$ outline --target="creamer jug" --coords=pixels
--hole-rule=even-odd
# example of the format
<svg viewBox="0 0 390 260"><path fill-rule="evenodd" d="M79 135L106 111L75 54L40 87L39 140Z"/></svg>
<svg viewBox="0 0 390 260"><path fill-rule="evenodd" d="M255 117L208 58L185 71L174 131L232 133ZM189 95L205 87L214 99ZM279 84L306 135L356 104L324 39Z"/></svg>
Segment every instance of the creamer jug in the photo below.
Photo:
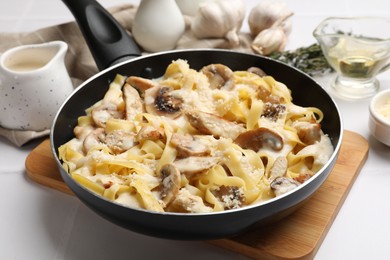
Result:
<svg viewBox="0 0 390 260"><path fill-rule="evenodd" d="M65 56L68 46L64 41L53 41L45 43L39 44L22 45L8 50L1 55L0 60L0 126L4 128L18 130L31 130L38 131L50 128L56 113L61 105L67 97L73 90L73 86L64 62Z"/></svg>

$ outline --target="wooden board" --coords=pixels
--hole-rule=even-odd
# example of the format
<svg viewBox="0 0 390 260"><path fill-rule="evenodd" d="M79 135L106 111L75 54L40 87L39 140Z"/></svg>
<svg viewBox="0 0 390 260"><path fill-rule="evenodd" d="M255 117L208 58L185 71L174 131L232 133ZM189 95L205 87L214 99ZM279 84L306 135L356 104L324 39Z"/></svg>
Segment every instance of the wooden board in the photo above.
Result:
<svg viewBox="0 0 390 260"><path fill-rule="evenodd" d="M209 241L208 242L226 249L231 250L256 259L313 259L344 201L368 155L368 145L367 140L358 134L350 131L344 131L344 136L339 157L334 168L325 182L316 192L310 200L292 214L281 221L263 228L254 229L234 238ZM48 138L35 148L28 156L25 163L27 173L30 178L38 183L69 194L73 194L64 183L52 155Z"/></svg>

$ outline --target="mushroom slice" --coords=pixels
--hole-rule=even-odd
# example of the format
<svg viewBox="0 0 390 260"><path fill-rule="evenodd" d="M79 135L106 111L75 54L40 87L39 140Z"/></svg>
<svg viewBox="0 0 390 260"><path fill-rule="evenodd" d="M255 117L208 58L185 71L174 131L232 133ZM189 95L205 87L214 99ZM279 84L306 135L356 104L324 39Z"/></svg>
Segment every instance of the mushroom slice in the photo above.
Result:
<svg viewBox="0 0 390 260"><path fill-rule="evenodd" d="M165 206L168 206L176 196L179 191L181 183L181 176L179 171L174 165L169 163L162 166L160 170L160 173L162 181L160 187L161 190L160 193L162 200L163 201Z"/></svg>
<svg viewBox="0 0 390 260"><path fill-rule="evenodd" d="M217 157L201 157L191 156L193 157L189 157L182 159L181 159L174 161L174 164L181 173L193 174L196 173L202 172L209 169L215 165L219 162L219 158Z"/></svg>
<svg viewBox="0 0 390 260"><path fill-rule="evenodd" d="M92 110L91 115L94 122L97 126L101 127L105 127L107 121L111 118L123 118L123 114L120 110L119 112L116 105L112 103L107 103L96 107Z"/></svg>
<svg viewBox="0 0 390 260"><path fill-rule="evenodd" d="M270 186L271 188L274 192L276 196L279 196L284 194L294 189L300 185L301 184L297 181L293 179L285 177L277 177L271 182Z"/></svg>
<svg viewBox="0 0 390 260"><path fill-rule="evenodd" d="M232 89L234 86L234 74L232 70L228 67L222 64L211 64L207 66L206 66L201 69L201 71L209 80L211 90L212 89L218 89L223 88Z"/></svg>
<svg viewBox="0 0 390 260"><path fill-rule="evenodd" d="M171 138L171 143L176 149L178 153L178 157L201 156L206 156L210 154L210 149L208 143L203 139L199 136L186 134L186 135L182 134L174 133Z"/></svg>
<svg viewBox="0 0 390 260"><path fill-rule="evenodd" d="M231 209L240 208L244 202L245 200L244 193L242 189L236 186L227 186L223 185L221 186L216 188L211 191L214 196L218 198L218 199L223 205L225 210L226 209Z"/></svg>
<svg viewBox="0 0 390 260"><path fill-rule="evenodd" d="M270 170L269 180L271 181L278 177L281 177L285 175L287 171L288 165L288 161L286 157L284 156L281 156L277 157L272 166Z"/></svg>
<svg viewBox="0 0 390 260"><path fill-rule="evenodd" d="M205 205L201 197L192 194L186 189L180 189L174 200L172 201L171 205L175 210L176 211L180 212L193 213L199 213L212 212L212 208Z"/></svg>
<svg viewBox="0 0 390 260"><path fill-rule="evenodd" d="M122 153L128 150L133 147L136 143L135 138L135 134L129 131L125 130L115 130L113 131L108 133L105 137L104 141L111 150L116 154Z"/></svg>
<svg viewBox="0 0 390 260"><path fill-rule="evenodd" d="M242 133L233 141L241 147L245 149L250 149L257 152L262 148L267 148L271 149L275 151L279 151L284 147L283 138L279 134L265 127L261 127L256 129L250 130Z"/></svg>
<svg viewBox="0 0 390 260"><path fill-rule="evenodd" d="M125 84L123 88L124 99L125 103L126 113L126 119L129 120L134 120L136 116L137 115L144 112L143 110L143 106L141 98L139 94L135 88L128 84Z"/></svg>
<svg viewBox="0 0 390 260"><path fill-rule="evenodd" d="M85 153L86 153L91 149L96 146L101 144L104 143L105 136L105 132L103 128L97 128L89 133L85 138L83 142L83 148Z"/></svg>
<svg viewBox="0 0 390 260"><path fill-rule="evenodd" d="M203 112L197 111L186 111L185 115L190 124L202 134L210 134L217 138L221 137L230 138L233 140L238 136L245 131L244 127L234 122L229 121L215 115Z"/></svg>
<svg viewBox="0 0 390 260"><path fill-rule="evenodd" d="M257 75L261 77L266 76L268 75L263 71L263 70L258 67L251 67L247 69L247 71Z"/></svg>
<svg viewBox="0 0 390 260"><path fill-rule="evenodd" d="M155 87L157 85L151 80L136 76L131 76L126 79L126 82L136 89L137 90L142 94L148 89Z"/></svg>
<svg viewBox="0 0 390 260"><path fill-rule="evenodd" d="M321 140L321 125L317 123L304 122L300 122L294 125L294 126L297 130L297 132L298 136L303 143L308 144L308 145L313 144Z"/></svg>
<svg viewBox="0 0 390 260"><path fill-rule="evenodd" d="M283 104L267 102L266 101L264 109L261 116L269 119L272 121L276 122L280 117L286 110L286 106Z"/></svg>
<svg viewBox="0 0 390 260"><path fill-rule="evenodd" d="M177 97L171 94L173 88L160 86L156 86L146 90L145 93L145 107L147 112L151 114L168 117L173 119L179 117L181 114L182 105L183 101L181 97Z"/></svg>
<svg viewBox="0 0 390 260"><path fill-rule="evenodd" d="M136 137L137 142L138 141L151 140L163 140L165 139L164 130L162 127L156 128L152 126L143 126L139 131Z"/></svg>

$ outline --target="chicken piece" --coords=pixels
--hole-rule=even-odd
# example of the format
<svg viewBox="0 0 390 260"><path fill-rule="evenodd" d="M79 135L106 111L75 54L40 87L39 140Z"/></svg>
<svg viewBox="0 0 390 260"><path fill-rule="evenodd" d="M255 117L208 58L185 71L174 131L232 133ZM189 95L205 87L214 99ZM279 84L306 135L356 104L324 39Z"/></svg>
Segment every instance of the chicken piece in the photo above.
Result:
<svg viewBox="0 0 390 260"><path fill-rule="evenodd" d="M172 164L167 164L163 166L162 166L160 170L160 173L162 181L160 187L160 194L165 207L169 205L175 198L179 191L181 183L181 176L179 170Z"/></svg>
<svg viewBox="0 0 390 260"><path fill-rule="evenodd" d="M132 85L126 84L125 84L123 88L123 92L126 111L125 115L127 120L129 120L133 121L137 115L144 112L142 101L140 96L136 89L131 86Z"/></svg>
<svg viewBox="0 0 390 260"><path fill-rule="evenodd" d="M94 127L90 125L86 126L76 126L74 129L74 134L76 138L82 141L94 130Z"/></svg>
<svg viewBox="0 0 390 260"><path fill-rule="evenodd" d="M192 194L186 189L180 189L174 200L172 201L171 205L177 212L194 213L201 213L212 212L212 208L205 205L202 199L198 196L196 196Z"/></svg>
<svg viewBox="0 0 390 260"><path fill-rule="evenodd" d="M276 196L280 196L294 189L300 185L301 184L297 181L293 179L286 177L277 177L272 181L270 185Z"/></svg>
<svg viewBox="0 0 390 260"><path fill-rule="evenodd" d="M190 174L199 173L209 169L218 163L220 159L217 157L199 157L191 156L193 157L189 157L182 159L181 159L174 161L174 164L181 173Z"/></svg>
<svg viewBox="0 0 390 260"><path fill-rule="evenodd" d="M303 183L312 177L314 173L310 171L306 172L300 174L296 177L292 178L295 180L299 182L299 183Z"/></svg>
<svg viewBox="0 0 390 260"><path fill-rule="evenodd" d="M141 97L145 92L146 90L152 88L156 86L156 85L152 80L143 78L141 77L133 76L131 76L126 79L126 82L137 90L141 93Z"/></svg>
<svg viewBox="0 0 390 260"><path fill-rule="evenodd" d="M239 135L245 131L244 127L234 122L229 121L215 115L203 112L197 111L186 111L185 115L189 123L198 131L203 134L207 134L212 135L216 138L222 137L229 138L235 140Z"/></svg>
<svg viewBox="0 0 390 260"><path fill-rule="evenodd" d="M122 153L128 150L133 147L136 143L135 138L135 134L129 131L125 130L114 130L106 135L103 141L104 141L111 150L116 154Z"/></svg>
<svg viewBox="0 0 390 260"><path fill-rule="evenodd" d="M208 142L200 137L201 136L186 135L175 133L172 136L171 140L171 144L176 148L178 155L177 154L178 157L201 156L206 156L210 154L210 151Z"/></svg>
<svg viewBox="0 0 390 260"><path fill-rule="evenodd" d="M156 128L152 126L143 126L139 131L136 137L136 140L140 142L146 140L164 140L165 138L164 129L160 127L158 128Z"/></svg>
<svg viewBox="0 0 390 260"><path fill-rule="evenodd" d="M223 205L225 210L226 209L231 209L240 208L245 201L244 193L242 189L237 187L238 186L225 186L223 185L211 191L214 196L218 198L218 199Z"/></svg>
<svg viewBox="0 0 390 260"><path fill-rule="evenodd" d="M233 89L234 85L235 85L234 80L234 74L232 70L228 67L222 64L211 64L207 66L206 66L201 69L201 71L209 80L211 90L212 89L218 89L222 88Z"/></svg>
<svg viewBox="0 0 390 260"><path fill-rule="evenodd" d="M241 147L245 149L250 149L257 152L262 148L267 148L271 149L275 151L279 151L284 147L283 138L279 134L265 127L261 127L256 129L250 130L242 133L233 141Z"/></svg>
<svg viewBox="0 0 390 260"><path fill-rule="evenodd" d="M91 111L92 118L94 122L98 127L102 127L104 128L108 119L112 118L116 118L120 119L123 118L123 112L119 111L118 110L116 105L112 103L108 103L96 107Z"/></svg>
<svg viewBox="0 0 390 260"><path fill-rule="evenodd" d="M105 135L104 129L102 128L97 128L89 133L85 138L83 142L83 149L85 153L89 153L87 152L92 148L96 146L104 143Z"/></svg>
<svg viewBox="0 0 390 260"><path fill-rule="evenodd" d="M270 170L270 173L269 180L272 181L276 178L278 177L282 177L286 174L288 166L288 161L286 157L284 156L280 156L278 157L277 157L272 166Z"/></svg>

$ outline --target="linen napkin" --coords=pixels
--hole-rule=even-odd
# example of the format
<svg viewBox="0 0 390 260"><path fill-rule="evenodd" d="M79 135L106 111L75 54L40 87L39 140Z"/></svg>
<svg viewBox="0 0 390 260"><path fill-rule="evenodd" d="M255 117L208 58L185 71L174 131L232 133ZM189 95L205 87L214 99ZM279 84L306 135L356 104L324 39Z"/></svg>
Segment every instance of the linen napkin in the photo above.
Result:
<svg viewBox="0 0 390 260"><path fill-rule="evenodd" d="M61 40L67 42L69 46L65 59L65 64L75 88L84 81L98 72L97 67L93 58L76 22L70 22L40 29L32 32L16 33L0 33L0 53L10 48L21 45L42 43L57 40ZM252 53L250 45L252 40L249 33L239 33L240 43L238 46L232 46L226 39L198 39L191 34L190 27L190 17L185 16L186 26L186 31L179 40L175 49L196 48L215 48L232 49L244 52ZM42 131L16 130L4 128L0 126L0 135L6 138L14 144L20 147L27 143L31 140L49 135L50 129ZM137 6L132 4L126 4L107 9L119 23L131 34L131 29L134 17L137 10ZM143 54L148 54L144 51Z"/></svg>

